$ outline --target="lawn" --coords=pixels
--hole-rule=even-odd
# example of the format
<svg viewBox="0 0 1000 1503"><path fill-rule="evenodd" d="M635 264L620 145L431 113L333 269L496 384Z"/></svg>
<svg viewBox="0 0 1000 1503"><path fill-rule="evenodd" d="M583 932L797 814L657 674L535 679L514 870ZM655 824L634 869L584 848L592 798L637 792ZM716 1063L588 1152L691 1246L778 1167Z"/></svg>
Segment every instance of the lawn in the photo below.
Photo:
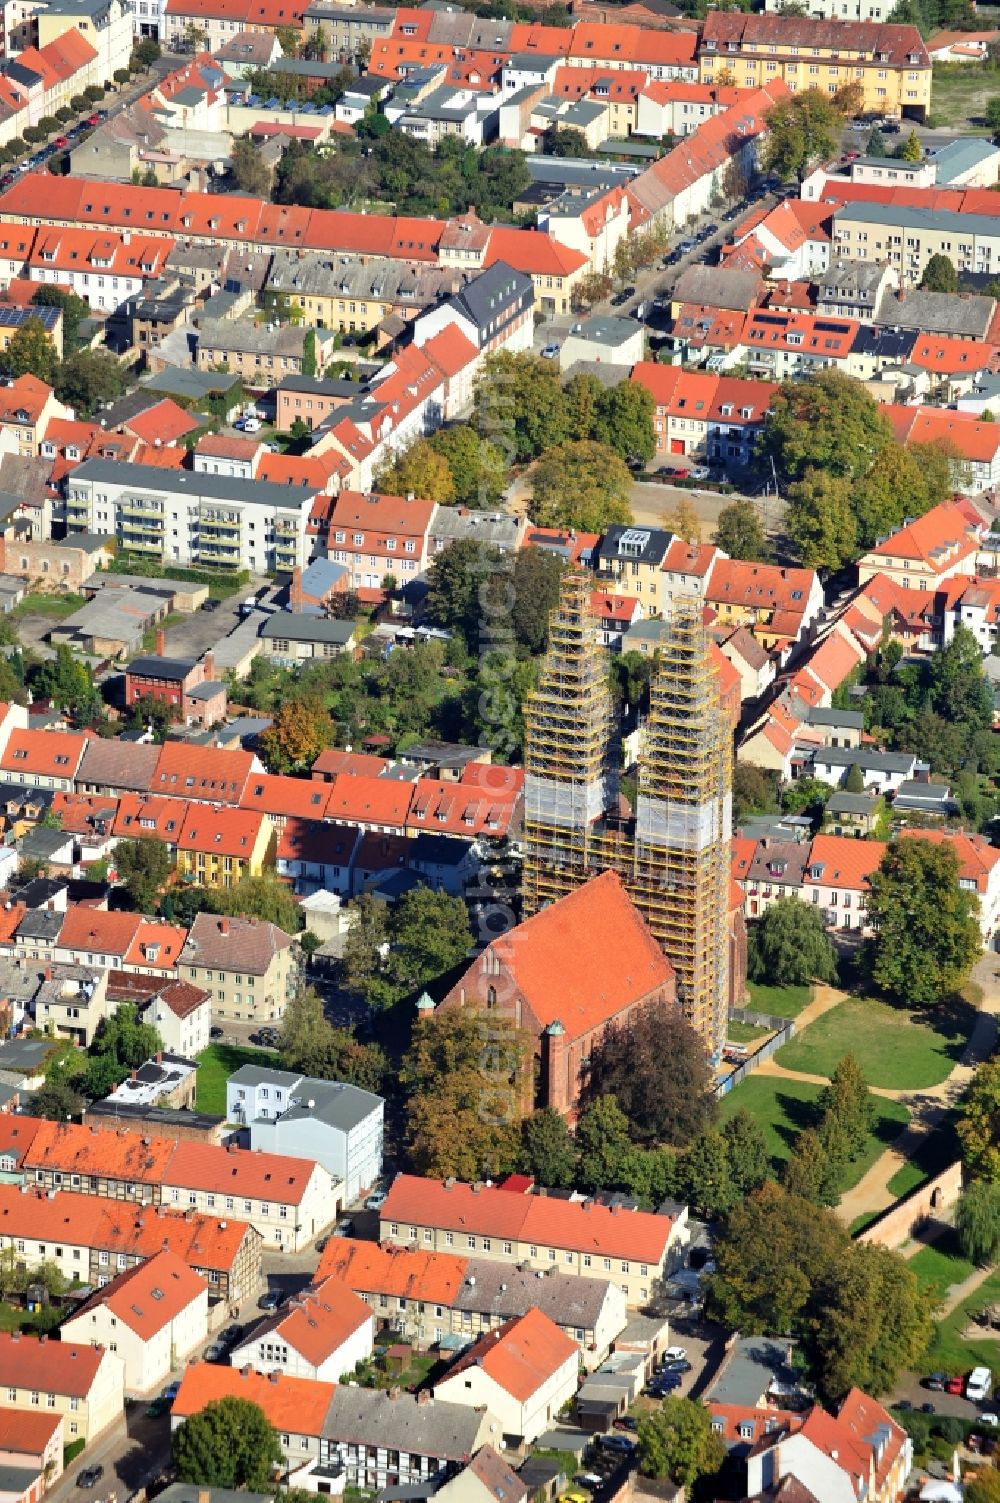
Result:
<svg viewBox="0 0 1000 1503"><path fill-rule="evenodd" d="M749 982L748 986L750 997L749 1008L770 1015L786 1018L795 1018L812 999L812 990L810 986L804 985L787 986L783 987L754 982Z"/></svg>
<svg viewBox="0 0 1000 1503"><path fill-rule="evenodd" d="M1000 1303L1000 1269L992 1273L969 1297L967 1301L938 1323L935 1334L920 1365L921 1372L927 1373L938 1370L954 1373L964 1372L977 1365L985 1365L995 1370L1000 1362L1000 1330L988 1335L985 1327L983 1337L965 1341L962 1334L969 1323L970 1317L987 1306Z"/></svg>
<svg viewBox="0 0 1000 1503"><path fill-rule="evenodd" d="M28 592L12 613L14 616L36 614L46 616L57 620L66 618L86 604L85 596L77 594L52 594Z"/></svg>
<svg viewBox="0 0 1000 1503"><path fill-rule="evenodd" d="M198 1058L196 1110L213 1115L226 1115L226 1083L229 1076L244 1064L254 1064L260 1066L277 1066L280 1062L277 1055L259 1049L223 1044L211 1044Z"/></svg>
<svg viewBox="0 0 1000 1503"><path fill-rule="evenodd" d="M959 127L963 132L986 130L984 114L988 101L998 92L991 74L984 72L982 68L964 64L939 64L934 66L929 119L938 125Z"/></svg>
<svg viewBox="0 0 1000 1503"><path fill-rule="evenodd" d="M936 1308L943 1302L951 1286L961 1283L975 1271L975 1266L961 1255L956 1234L953 1229L949 1229L932 1244L923 1248L909 1260L909 1266L917 1277L923 1291L928 1294L930 1304Z"/></svg>
<svg viewBox="0 0 1000 1503"><path fill-rule="evenodd" d="M798 1133L817 1121L816 1103L823 1088L817 1084L753 1074L721 1100L720 1113L723 1123L741 1109L747 1110L761 1126L765 1136L772 1165L777 1172L788 1157ZM876 1098L876 1121L863 1154L849 1166L842 1189L847 1189L858 1181L907 1124L910 1115L901 1103Z"/></svg>
<svg viewBox="0 0 1000 1503"><path fill-rule="evenodd" d="M766 1027L742 1023L731 1020L727 1023L726 1036L729 1042L745 1044L753 1042L770 1035L771 1030Z"/></svg>
<svg viewBox="0 0 1000 1503"><path fill-rule="evenodd" d="M902 1198L937 1176L960 1156L960 1145L955 1132L956 1112L949 1112L937 1127L923 1137L917 1150L888 1183L888 1189L897 1198Z"/></svg>
<svg viewBox="0 0 1000 1503"><path fill-rule="evenodd" d="M871 1086L900 1089L922 1089L944 1082L960 1058L974 1020L974 1010L963 1001L941 1004L939 1008L916 1012L872 999L851 997L816 1019L777 1053L776 1061L789 1070L829 1077L844 1054L854 1050Z"/></svg>

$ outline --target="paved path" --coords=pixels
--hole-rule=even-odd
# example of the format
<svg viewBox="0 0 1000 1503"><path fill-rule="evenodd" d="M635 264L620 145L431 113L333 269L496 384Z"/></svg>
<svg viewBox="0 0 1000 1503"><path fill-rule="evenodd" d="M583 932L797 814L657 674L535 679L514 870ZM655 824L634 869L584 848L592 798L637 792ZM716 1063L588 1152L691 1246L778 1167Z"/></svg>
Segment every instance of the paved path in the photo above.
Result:
<svg viewBox="0 0 1000 1503"><path fill-rule="evenodd" d="M982 990L979 1014L961 1060L943 1083L920 1091L897 1093L897 1097L911 1110L911 1121L897 1139L879 1158L859 1182L842 1197L837 1209L838 1215L849 1225L859 1217L886 1209L896 1198L889 1189L889 1182L917 1151L926 1135L938 1125L963 1094L977 1066L994 1052L997 1036L997 1015L1000 1010L1000 987L998 983L996 955L988 952L974 967L973 979Z"/></svg>

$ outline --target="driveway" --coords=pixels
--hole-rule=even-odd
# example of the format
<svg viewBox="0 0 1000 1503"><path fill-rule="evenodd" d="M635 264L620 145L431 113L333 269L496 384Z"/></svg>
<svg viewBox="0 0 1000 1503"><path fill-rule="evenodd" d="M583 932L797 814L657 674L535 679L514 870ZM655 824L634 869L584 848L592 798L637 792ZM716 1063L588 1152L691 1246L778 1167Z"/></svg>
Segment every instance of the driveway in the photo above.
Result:
<svg viewBox="0 0 1000 1503"><path fill-rule="evenodd" d="M175 657L192 659L200 657L231 633L240 620L238 604L254 595L260 584L251 583L237 593L222 601L214 611L197 610L166 631L165 642L167 654Z"/></svg>

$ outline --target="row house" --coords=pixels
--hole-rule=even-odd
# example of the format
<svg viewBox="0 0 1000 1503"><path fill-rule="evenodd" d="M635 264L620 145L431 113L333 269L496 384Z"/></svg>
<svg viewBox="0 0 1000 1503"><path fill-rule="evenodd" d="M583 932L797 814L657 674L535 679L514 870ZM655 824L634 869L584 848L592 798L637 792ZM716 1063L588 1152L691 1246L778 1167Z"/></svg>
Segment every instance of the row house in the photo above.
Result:
<svg viewBox="0 0 1000 1503"><path fill-rule="evenodd" d="M121 1359L107 1348L13 1332L0 1334L0 1409L31 1412L41 1409L62 1416L67 1445L91 1442L121 1420L124 1406L124 1365Z"/></svg>
<svg viewBox="0 0 1000 1503"><path fill-rule="evenodd" d="M727 87L673 80L650 80L645 75L636 100L636 133L646 136L687 136L698 130L705 121L738 101L736 90Z"/></svg>
<svg viewBox="0 0 1000 1503"><path fill-rule="evenodd" d="M745 468L751 460L777 388L776 384L643 361L634 366L630 379L649 391L654 403L654 426L657 454L663 458L679 457L703 460L725 470Z"/></svg>
<svg viewBox="0 0 1000 1503"><path fill-rule="evenodd" d="M996 274L1000 264L1000 219L993 214L962 212L925 205L926 194L913 193L915 204L858 200L840 204L832 211L833 251L836 256L867 260L888 261L910 285L918 284L931 258L939 254L950 260L958 272Z"/></svg>
<svg viewBox="0 0 1000 1503"><path fill-rule="evenodd" d="M115 313L142 292L146 283L160 277L173 244L172 239L122 232L97 232L86 229L49 228L39 230L27 261L26 274L32 282L68 287L96 312Z"/></svg>

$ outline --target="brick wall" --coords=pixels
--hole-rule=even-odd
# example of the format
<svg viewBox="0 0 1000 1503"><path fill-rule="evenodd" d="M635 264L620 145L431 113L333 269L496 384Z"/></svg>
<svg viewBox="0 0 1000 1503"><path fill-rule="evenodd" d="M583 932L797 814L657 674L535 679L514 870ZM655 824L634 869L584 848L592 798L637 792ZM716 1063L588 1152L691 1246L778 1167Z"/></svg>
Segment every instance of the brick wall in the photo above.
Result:
<svg viewBox="0 0 1000 1503"><path fill-rule="evenodd" d="M889 1208L880 1218L861 1233L857 1241L889 1248L896 1248L902 1245L924 1221L939 1217L944 1210L956 1203L962 1191L962 1164L957 1160L938 1176Z"/></svg>

